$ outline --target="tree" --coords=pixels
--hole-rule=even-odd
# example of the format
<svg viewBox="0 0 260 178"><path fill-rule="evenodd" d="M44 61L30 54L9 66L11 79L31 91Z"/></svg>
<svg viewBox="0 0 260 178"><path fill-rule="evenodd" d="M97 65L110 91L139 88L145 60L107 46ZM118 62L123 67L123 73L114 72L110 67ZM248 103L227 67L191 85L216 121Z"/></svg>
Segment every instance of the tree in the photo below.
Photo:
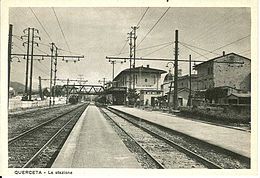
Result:
<svg viewBox="0 0 260 178"><path fill-rule="evenodd" d="M130 105L134 105L136 102L137 98L139 98L139 95L136 91L136 89L129 89L127 93L127 97Z"/></svg>
<svg viewBox="0 0 260 178"><path fill-rule="evenodd" d="M49 97L50 95L50 93L47 88L44 88L43 91L43 96Z"/></svg>
<svg viewBox="0 0 260 178"><path fill-rule="evenodd" d="M218 87L214 88L210 88L206 90L205 94L205 98L208 99L211 103L213 99L215 101L217 102L218 99L221 98L222 98L227 96L227 89L221 88L222 87Z"/></svg>

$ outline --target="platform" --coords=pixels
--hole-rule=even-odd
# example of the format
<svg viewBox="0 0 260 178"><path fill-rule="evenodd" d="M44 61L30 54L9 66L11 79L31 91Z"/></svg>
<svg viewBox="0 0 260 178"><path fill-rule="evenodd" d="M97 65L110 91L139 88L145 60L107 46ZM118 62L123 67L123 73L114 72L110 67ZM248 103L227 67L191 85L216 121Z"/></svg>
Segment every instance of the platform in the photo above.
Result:
<svg viewBox="0 0 260 178"><path fill-rule="evenodd" d="M135 108L131 108L123 106L111 106L109 107L114 108L132 115L149 121L177 131L196 138L204 141L211 144L221 147L249 158L251 157L250 150L251 136L250 132L247 132L230 128L223 127L205 123L199 122L192 120L184 119L180 117L174 115L170 115L158 112L151 111L147 111Z"/></svg>
<svg viewBox="0 0 260 178"><path fill-rule="evenodd" d="M134 156L134 154L130 152L113 129L106 120L103 115L96 106L90 104L84 112L79 120L76 124L57 157L54 162L52 166L54 168L141 168L141 165L137 161Z"/></svg>

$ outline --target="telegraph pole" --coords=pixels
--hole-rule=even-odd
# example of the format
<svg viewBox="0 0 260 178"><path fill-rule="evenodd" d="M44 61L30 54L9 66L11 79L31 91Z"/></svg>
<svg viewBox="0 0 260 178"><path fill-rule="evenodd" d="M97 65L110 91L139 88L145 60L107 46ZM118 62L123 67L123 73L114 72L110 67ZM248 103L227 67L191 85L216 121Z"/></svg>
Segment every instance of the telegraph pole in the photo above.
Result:
<svg viewBox="0 0 260 178"><path fill-rule="evenodd" d="M133 50L133 60L134 58L133 65L133 69L135 69L135 65L136 51L136 42L137 36L136 35L136 31L138 28L139 27L135 26L130 28L134 29L133 30L133 37L134 41ZM133 89L135 89L135 76L133 76Z"/></svg>
<svg viewBox="0 0 260 178"><path fill-rule="evenodd" d="M130 48L130 52L129 50L130 54L129 53L130 57L129 55L130 58L130 69L129 84L129 89L133 88L132 87L131 84L132 86L132 31L128 34L130 35L129 39L130 41L129 42Z"/></svg>
<svg viewBox="0 0 260 178"><path fill-rule="evenodd" d="M36 42L34 42L34 38L39 38L39 40L41 40L39 36L35 36L34 32L35 34L35 31L38 35L39 33L39 31L37 29L33 28L32 29L32 40L31 44L32 42L31 51L31 58L30 73L30 79L29 94L29 101L31 101L32 89L32 83L33 67L33 59L34 55L33 54L34 45L35 43L38 47L38 43Z"/></svg>
<svg viewBox="0 0 260 178"><path fill-rule="evenodd" d="M188 103L190 107L192 104L192 100L191 97L192 99L191 95L192 97L191 93L192 89L191 82L192 78L191 73L192 68L191 67L191 55L189 55L189 77L190 75L189 80L189 102Z"/></svg>
<svg viewBox="0 0 260 178"><path fill-rule="evenodd" d="M8 45L8 97L9 99L9 94L10 80L11 66L11 62L12 58L11 60L12 45L12 37L13 25L11 24L9 24L9 30Z"/></svg>
<svg viewBox="0 0 260 178"><path fill-rule="evenodd" d="M175 53L174 68L174 96L173 94L174 99L173 97L174 110L177 110L178 106L178 30L175 30Z"/></svg>
<svg viewBox="0 0 260 178"><path fill-rule="evenodd" d="M53 95L53 105L55 105L55 104L56 90L55 92L56 88L56 84L57 70L57 55L58 57L57 51L57 47L55 48L56 50L55 51L54 66L54 80Z"/></svg>
<svg viewBox="0 0 260 178"><path fill-rule="evenodd" d="M42 101L43 99L42 87L41 82L41 77L39 75L39 94Z"/></svg>
<svg viewBox="0 0 260 178"><path fill-rule="evenodd" d="M49 106L51 106L52 102L52 94L53 96L52 87L52 81L53 67L53 61L54 47L55 44L53 43L51 43L51 62L50 66L51 64L50 77L50 96L49 100L50 98L49 102Z"/></svg>
<svg viewBox="0 0 260 178"><path fill-rule="evenodd" d="M69 93L68 89L69 91L68 87L69 83L69 79L67 79L67 83L66 92L66 104L68 104Z"/></svg>
<svg viewBox="0 0 260 178"><path fill-rule="evenodd" d="M23 39L23 37L27 37L27 42L24 42L23 45L24 47L24 44L27 44L26 60L26 69L25 74L26 72L25 77L25 85L24 96L25 98L23 99L28 100L28 78L29 64L29 60L30 44L30 34L31 28L28 28L22 31L24 32L25 34L27 30L27 35L23 36L21 36L21 39Z"/></svg>
<svg viewBox="0 0 260 178"><path fill-rule="evenodd" d="M112 71L112 82L114 79L114 66L116 62L114 59L112 62L111 60L111 63L113 67L111 68L113 68Z"/></svg>

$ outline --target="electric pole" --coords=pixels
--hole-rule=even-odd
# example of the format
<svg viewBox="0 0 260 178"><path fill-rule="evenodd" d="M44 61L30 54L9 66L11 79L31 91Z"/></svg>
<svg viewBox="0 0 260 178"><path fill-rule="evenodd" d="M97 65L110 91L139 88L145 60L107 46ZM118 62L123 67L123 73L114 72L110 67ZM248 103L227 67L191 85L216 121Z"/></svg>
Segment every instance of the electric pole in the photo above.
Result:
<svg viewBox="0 0 260 178"><path fill-rule="evenodd" d="M43 99L42 87L41 82L41 77L39 75L39 95L41 99L42 101Z"/></svg>
<svg viewBox="0 0 260 178"><path fill-rule="evenodd" d="M178 108L178 30L175 30L175 53L174 68L174 96L173 94L174 99L173 97L174 110L177 110Z"/></svg>
<svg viewBox="0 0 260 178"><path fill-rule="evenodd" d="M9 24L9 30L8 45L8 100L9 98L9 94L10 80L11 66L11 62L12 58L11 60L12 45L12 37L13 25L11 24ZM8 102L9 104L9 101Z"/></svg>
<svg viewBox="0 0 260 178"><path fill-rule="evenodd" d="M189 80L189 98L188 103L190 107L192 104L192 95L191 94L192 88L191 84L192 86L191 79L192 81L191 70L192 70L191 63L191 55L189 55L189 77L190 75Z"/></svg>
<svg viewBox="0 0 260 178"><path fill-rule="evenodd" d="M68 87L69 83L69 79L67 79L67 83L66 92L66 104L68 104L69 93L68 89L69 91Z"/></svg>
<svg viewBox="0 0 260 178"><path fill-rule="evenodd" d="M116 62L117 61L113 60L111 61L110 61L112 65L112 82L114 78L114 66Z"/></svg>
<svg viewBox="0 0 260 178"><path fill-rule="evenodd" d="M130 28L134 29L133 30L133 37L134 41L133 50L133 60L134 58L133 65L133 69L135 69L135 65L136 51L136 42L137 36L136 35L136 31L138 28L139 27L135 26ZM135 76L133 76L133 89L135 89Z"/></svg>
<svg viewBox="0 0 260 178"><path fill-rule="evenodd" d="M23 31L26 35L26 31L27 31L27 35L21 36L21 40L22 39L25 37L27 37L27 42L24 42L23 45L24 47L26 43L27 44L26 59L26 69L25 74L26 72L25 77L25 85L24 96L24 100L28 100L28 79L29 63L29 54L30 50L29 52L30 48L30 30L31 32L30 28L26 28L28 29L24 29Z"/></svg>
<svg viewBox="0 0 260 178"><path fill-rule="evenodd" d="M56 85L57 71L57 55L58 57L57 51L57 47L55 48L56 50L55 51L54 66L54 79L53 94L53 105L55 105L56 90Z"/></svg>
<svg viewBox="0 0 260 178"><path fill-rule="evenodd" d="M32 97L31 99L32 91L32 84L33 68L33 59L34 55L33 54L34 45L35 43L38 47L39 46L37 42L34 41L35 38L38 38L40 41L41 39L40 37L35 35L35 31L38 35L39 34L39 30L34 28L31 28L32 32L32 39L31 44L32 42L31 49L31 56L30 71L30 78L29 93L29 101L31 101Z"/></svg>
<svg viewBox="0 0 260 178"><path fill-rule="evenodd" d="M129 53L130 61L130 68L129 83L129 89L133 88L132 87L132 30L129 34L131 36L129 38L130 42L129 40L130 49Z"/></svg>
<svg viewBox="0 0 260 178"><path fill-rule="evenodd" d="M55 44L53 43L51 43L51 50L50 48L51 52L51 60L50 58L51 62L50 67L51 65L50 74L50 93L49 102L49 106L51 106L52 102L53 91L52 90L52 82L53 68L53 62L54 52L54 48Z"/></svg>

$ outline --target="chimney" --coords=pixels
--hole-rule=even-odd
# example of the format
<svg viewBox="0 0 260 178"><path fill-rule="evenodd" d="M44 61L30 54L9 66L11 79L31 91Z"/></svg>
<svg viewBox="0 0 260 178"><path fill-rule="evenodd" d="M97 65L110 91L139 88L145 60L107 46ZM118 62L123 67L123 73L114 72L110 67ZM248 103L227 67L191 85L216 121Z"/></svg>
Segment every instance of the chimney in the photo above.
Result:
<svg viewBox="0 0 260 178"><path fill-rule="evenodd" d="M225 51L223 51L223 56L225 56Z"/></svg>
<svg viewBox="0 0 260 178"><path fill-rule="evenodd" d="M147 65L147 68L149 68L149 65Z"/></svg>

